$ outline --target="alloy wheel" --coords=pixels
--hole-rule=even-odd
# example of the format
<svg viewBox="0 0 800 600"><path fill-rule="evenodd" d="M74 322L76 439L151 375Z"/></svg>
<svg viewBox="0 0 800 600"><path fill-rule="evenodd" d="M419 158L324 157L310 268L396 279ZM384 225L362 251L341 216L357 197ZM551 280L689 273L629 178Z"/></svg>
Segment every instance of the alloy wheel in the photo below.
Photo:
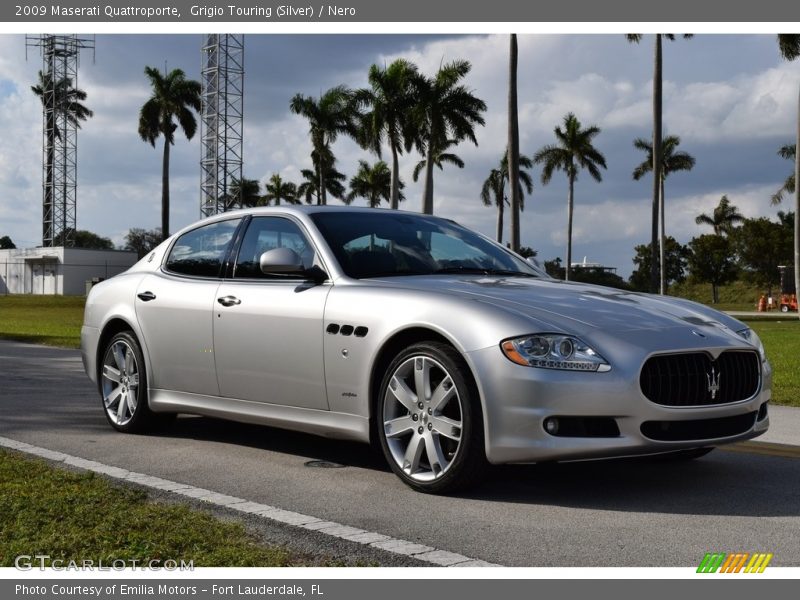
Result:
<svg viewBox="0 0 800 600"><path fill-rule="evenodd" d="M128 423L133 417L137 408L139 383L139 367L134 350L126 341L119 339L111 344L105 353L101 376L103 401L107 415L114 424L122 426Z"/></svg>
<svg viewBox="0 0 800 600"><path fill-rule="evenodd" d="M428 356L416 355L408 358L397 367L388 382L383 399L383 430L388 448L393 459L407 477L417 482L431 482L443 476L452 465L462 445L463 411L459 393L452 376L441 363Z"/></svg>

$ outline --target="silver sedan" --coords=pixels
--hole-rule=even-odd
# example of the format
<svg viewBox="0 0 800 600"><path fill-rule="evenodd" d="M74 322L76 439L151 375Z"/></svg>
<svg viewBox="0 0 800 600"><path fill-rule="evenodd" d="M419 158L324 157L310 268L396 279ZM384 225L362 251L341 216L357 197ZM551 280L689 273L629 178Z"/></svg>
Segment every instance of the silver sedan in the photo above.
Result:
<svg viewBox="0 0 800 600"><path fill-rule="evenodd" d="M201 221L175 234L126 272L94 287L87 300L81 341L85 371L97 385L107 422L122 432L144 432L178 413L193 413L378 444L395 474L409 486L424 492L447 493L477 482L489 464L590 459L661 453L680 458L696 458L718 445L756 437L767 430L772 371L756 334L739 321L694 302L555 280L502 246L449 220L400 211L322 207L282 207L231 212Z"/></svg>

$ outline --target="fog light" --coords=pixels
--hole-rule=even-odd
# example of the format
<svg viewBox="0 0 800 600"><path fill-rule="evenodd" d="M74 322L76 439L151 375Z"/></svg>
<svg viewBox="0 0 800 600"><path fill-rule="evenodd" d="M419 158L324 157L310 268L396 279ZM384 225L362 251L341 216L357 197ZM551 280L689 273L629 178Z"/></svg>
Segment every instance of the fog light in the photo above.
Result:
<svg viewBox="0 0 800 600"><path fill-rule="evenodd" d="M552 435L556 435L558 431L559 427L559 423L557 418L549 418L544 421L544 427L547 432Z"/></svg>

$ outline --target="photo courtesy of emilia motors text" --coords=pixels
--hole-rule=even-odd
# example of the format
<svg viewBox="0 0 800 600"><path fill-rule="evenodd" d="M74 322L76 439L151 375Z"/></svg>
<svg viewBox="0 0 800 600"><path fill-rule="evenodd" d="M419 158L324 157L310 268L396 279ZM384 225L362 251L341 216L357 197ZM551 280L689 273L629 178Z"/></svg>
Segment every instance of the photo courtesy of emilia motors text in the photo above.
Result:
<svg viewBox="0 0 800 600"><path fill-rule="evenodd" d="M795 596L800 572L800 154L800 7L782 1L641 3L634 0L522 2L344 0L340 3L166 0L22 2L0 5L0 597L18 599L331 599L645 595L649 598Z"/></svg>

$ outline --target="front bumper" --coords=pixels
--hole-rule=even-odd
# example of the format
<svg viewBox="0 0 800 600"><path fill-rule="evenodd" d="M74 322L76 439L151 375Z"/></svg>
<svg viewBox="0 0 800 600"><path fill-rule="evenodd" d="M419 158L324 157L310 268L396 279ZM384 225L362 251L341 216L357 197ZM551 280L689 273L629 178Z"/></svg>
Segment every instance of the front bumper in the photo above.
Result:
<svg viewBox="0 0 800 600"><path fill-rule="evenodd" d="M769 424L768 416L758 420L754 416L752 426L733 435L674 441L659 441L648 438L641 431L642 424L649 421L689 421L741 416L757 412L771 397L771 368L768 362L763 363L761 385L754 397L744 401L723 405L690 407L667 407L650 402L640 391L638 368L615 368L605 373L559 371L520 366L506 359L497 346L467 353L466 358L475 373L483 407L486 454L489 461L494 464L606 458L664 452L686 448L725 444L755 437L767 431ZM551 435L545 431L544 422L549 417L597 417L614 419L620 434L614 437L565 437Z"/></svg>

